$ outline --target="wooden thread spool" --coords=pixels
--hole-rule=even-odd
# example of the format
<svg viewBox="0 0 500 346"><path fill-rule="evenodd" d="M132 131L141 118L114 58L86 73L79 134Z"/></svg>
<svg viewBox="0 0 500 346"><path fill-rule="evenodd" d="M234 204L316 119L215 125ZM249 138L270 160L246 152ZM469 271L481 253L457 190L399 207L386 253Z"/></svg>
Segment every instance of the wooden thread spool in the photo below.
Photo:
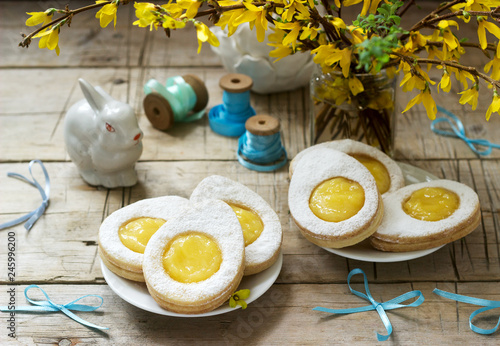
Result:
<svg viewBox="0 0 500 346"><path fill-rule="evenodd" d="M204 110L208 102L208 91L203 81L198 77L191 74L169 78L165 86L153 79L148 81L144 88L146 95L143 101L143 105L147 118L155 128L162 130L167 130L176 122L188 122L200 119L204 114Z"/></svg>
<svg viewBox="0 0 500 346"><path fill-rule="evenodd" d="M280 124L278 119L267 115L255 115L247 120L245 124L246 131L239 139L237 156L240 163L245 167L254 170L263 172L268 171L273 171L283 166L287 161L287 154L285 149L282 144L280 133Z"/></svg>
<svg viewBox="0 0 500 346"><path fill-rule="evenodd" d="M241 74L232 73L224 76L220 79L219 84L223 91L223 103L216 106L209 111L209 122L213 131L224 136L237 137L241 136L245 131L245 123L248 118L256 114L254 109L250 106L250 90L253 84L253 80L248 76Z"/></svg>

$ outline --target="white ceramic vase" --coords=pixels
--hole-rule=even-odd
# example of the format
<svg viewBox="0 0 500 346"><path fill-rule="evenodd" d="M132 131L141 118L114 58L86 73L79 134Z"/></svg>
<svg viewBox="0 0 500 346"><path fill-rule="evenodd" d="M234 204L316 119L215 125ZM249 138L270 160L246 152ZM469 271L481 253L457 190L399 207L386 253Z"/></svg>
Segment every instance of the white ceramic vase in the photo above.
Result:
<svg viewBox="0 0 500 346"><path fill-rule="evenodd" d="M231 73L241 73L250 76L253 80L252 92L263 94L281 92L291 90L308 85L313 70L315 65L309 52L294 54L275 62L276 59L269 57L269 52L275 49L268 45L269 42L267 36L264 42L258 42L256 36L255 30L251 31L248 25L241 25L232 36L227 37L227 32L218 27L212 27L211 29L218 38L220 43L219 47L215 47L211 46L212 50L219 56L225 68Z"/></svg>

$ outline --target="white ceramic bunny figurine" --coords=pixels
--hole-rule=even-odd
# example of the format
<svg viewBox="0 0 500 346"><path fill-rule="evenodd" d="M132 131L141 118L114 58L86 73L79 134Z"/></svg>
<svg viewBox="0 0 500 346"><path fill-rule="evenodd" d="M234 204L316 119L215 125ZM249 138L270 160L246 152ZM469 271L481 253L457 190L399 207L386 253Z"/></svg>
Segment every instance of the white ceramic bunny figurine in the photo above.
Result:
<svg viewBox="0 0 500 346"><path fill-rule="evenodd" d="M115 100L100 87L95 88L83 79L79 79L79 83L85 97L73 105L66 114L64 134L67 151L71 159L77 166L82 177L88 184L96 186L101 185L107 188L112 188L122 186L131 186L137 184L137 175L134 169L135 162L140 158L143 149L142 142L143 134L139 127L134 111L130 105Z"/></svg>

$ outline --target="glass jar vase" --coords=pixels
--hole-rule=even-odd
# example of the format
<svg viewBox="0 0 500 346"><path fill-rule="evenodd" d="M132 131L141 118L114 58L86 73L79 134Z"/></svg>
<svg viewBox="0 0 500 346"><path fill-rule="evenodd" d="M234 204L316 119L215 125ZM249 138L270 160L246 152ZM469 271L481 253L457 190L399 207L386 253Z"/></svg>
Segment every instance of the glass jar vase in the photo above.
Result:
<svg viewBox="0 0 500 346"><path fill-rule="evenodd" d="M391 157L394 153L395 125L395 77L391 77L383 70L376 74L356 74L354 78L345 78L341 72L324 73L319 66L312 76L310 85L311 101L310 107L311 131L311 145L327 141L342 139L353 139L378 148Z"/></svg>

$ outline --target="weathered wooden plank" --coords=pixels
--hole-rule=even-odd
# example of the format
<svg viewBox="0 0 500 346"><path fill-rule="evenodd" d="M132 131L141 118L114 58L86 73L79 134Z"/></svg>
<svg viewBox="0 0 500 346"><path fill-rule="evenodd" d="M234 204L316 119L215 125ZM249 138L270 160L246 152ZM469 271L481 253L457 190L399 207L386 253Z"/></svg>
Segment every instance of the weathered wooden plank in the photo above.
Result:
<svg viewBox="0 0 500 346"><path fill-rule="evenodd" d="M385 335L384 327L375 311L337 316L311 310L316 306L331 308L347 308L367 305L369 303L350 293L346 283L322 285L275 285L265 294L246 309L217 316L201 318L177 318L153 314L139 309L121 300L105 285L42 285L52 299L60 303L68 302L82 295L91 293L103 296L104 304L96 313L76 313L81 317L96 324L111 327L109 331L99 332L83 326L69 319L61 313L41 314L16 314L17 342L24 344L54 344L68 339L71 343L128 344L134 343L153 344L171 342L186 344L202 341L207 344L335 344L346 343L373 344L376 340L375 331ZM389 340L393 344L410 344L418 339L424 344L449 344L458 342L469 344L496 344L496 338L475 334L468 328L468 317L475 307L442 298L432 293L436 285L430 281L411 285L406 283L396 284L370 284L370 289L375 301L386 301L411 290L419 289L427 300L419 307L394 310L387 313L395 331ZM476 283L459 284L457 288L448 282L437 286L444 290L477 296L487 299L500 299L496 283ZM24 305L23 286L16 288L16 300L19 305ZM492 323L492 319L479 318L477 324L485 328ZM355 276L353 287L361 292L365 289ZM0 341L3 345L11 341L5 333L0 333ZM0 304L6 304L8 298L4 292L0 296ZM33 297L42 297L33 292Z"/></svg>

